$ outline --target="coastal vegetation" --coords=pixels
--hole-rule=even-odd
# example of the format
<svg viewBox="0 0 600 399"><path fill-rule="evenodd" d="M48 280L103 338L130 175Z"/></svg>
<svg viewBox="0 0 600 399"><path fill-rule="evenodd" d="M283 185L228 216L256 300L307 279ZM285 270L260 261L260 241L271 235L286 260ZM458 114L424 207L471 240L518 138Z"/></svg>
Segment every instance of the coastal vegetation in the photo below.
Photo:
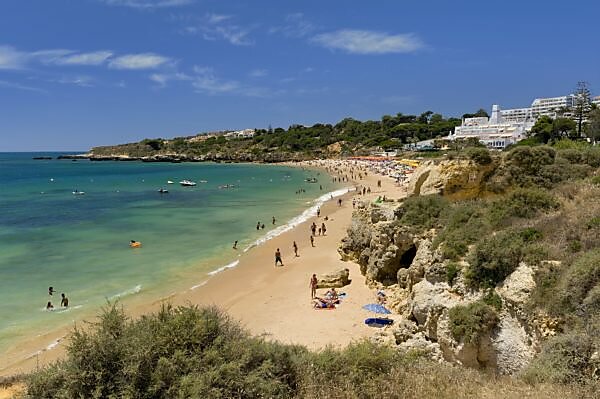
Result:
<svg viewBox="0 0 600 399"><path fill-rule="evenodd" d="M353 344L342 350L328 348L316 353L299 346L281 344L250 335L216 308L176 307L164 306L159 312L134 320L128 319L119 305L113 303L106 307L97 324L87 330L74 330L65 359L32 374L27 380L26 398L182 398L195 397L218 398L369 398L377 397L401 398L522 398L544 398L551 397L574 398L592 395L591 388L539 383L518 378L494 377L472 370L439 364L426 359L419 352L401 353L393 348L363 341ZM467 334L475 339L480 328L491 328L496 321L493 309L488 305L479 303L471 308L455 311L460 322L456 334Z"/></svg>
<svg viewBox="0 0 600 399"><path fill-rule="evenodd" d="M91 152L98 157L106 156L125 155L132 157L144 157L160 155L176 154L189 159L197 157L207 157L211 159L250 160L278 160L301 159L331 155L367 154L375 148L386 149L399 149L406 144L447 135L457 126L461 124L461 118L444 117L440 114L428 111L418 115L406 115L399 113L395 115L385 115L379 120L362 121L351 118L346 118L335 124L315 124L311 126L291 125L287 129L281 128L256 129L252 137L225 136L225 132L167 139L146 139L136 143L93 148Z"/></svg>

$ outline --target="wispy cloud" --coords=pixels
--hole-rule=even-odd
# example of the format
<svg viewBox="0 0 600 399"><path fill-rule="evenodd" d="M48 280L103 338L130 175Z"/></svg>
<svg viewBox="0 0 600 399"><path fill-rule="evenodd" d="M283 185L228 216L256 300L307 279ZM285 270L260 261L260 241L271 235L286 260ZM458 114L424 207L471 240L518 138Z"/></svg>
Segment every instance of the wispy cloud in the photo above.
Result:
<svg viewBox="0 0 600 399"><path fill-rule="evenodd" d="M149 78L154 82L158 84L161 89L167 86L168 82L173 81L188 81L192 79L191 77L183 73L177 73L157 73L151 74Z"/></svg>
<svg viewBox="0 0 600 399"><path fill-rule="evenodd" d="M52 81L57 83L64 84L73 85L81 87L93 87L94 79L89 76L64 76Z"/></svg>
<svg viewBox="0 0 600 399"><path fill-rule="evenodd" d="M131 54L119 56L112 59L109 63L109 68L127 70L134 70L153 69L173 63L173 60L167 57L152 53L142 53L140 54Z"/></svg>
<svg viewBox="0 0 600 399"><path fill-rule="evenodd" d="M27 60L26 54L18 51L12 47L8 46L0 46L0 69L19 69L23 68L26 64Z"/></svg>
<svg viewBox="0 0 600 399"><path fill-rule="evenodd" d="M268 75L268 71L265 69L255 69L251 71L250 70L249 76L254 78L258 78L267 76Z"/></svg>
<svg viewBox="0 0 600 399"><path fill-rule="evenodd" d="M95 52L74 54L57 58L55 61L56 64L61 65L88 65L95 66L103 64L111 57L113 56L113 53L109 51L97 51Z"/></svg>
<svg viewBox="0 0 600 399"><path fill-rule="evenodd" d="M210 94L230 93L240 89L240 83L233 80L225 80L218 78L212 68L208 67L195 66L194 68L195 76L193 77L192 86L199 91Z"/></svg>
<svg viewBox="0 0 600 399"><path fill-rule="evenodd" d="M0 88L4 87L5 88L22 90L41 93L47 94L48 93L46 90L34 87L22 85L18 83L1 80L0 81Z"/></svg>
<svg viewBox="0 0 600 399"><path fill-rule="evenodd" d="M140 9L147 9L162 8L182 6L190 4L194 2L194 0L99 0L102 2L109 5L118 6L123 6Z"/></svg>
<svg viewBox="0 0 600 399"><path fill-rule="evenodd" d="M353 54L375 54L406 53L413 52L422 48L424 44L418 37L413 34L400 34L392 35L379 32L363 30L350 30L346 29L317 35L311 39L313 42L330 49L341 50Z"/></svg>
<svg viewBox="0 0 600 399"><path fill-rule="evenodd" d="M181 32L185 34L196 34L201 35L203 39L211 41L216 40L225 40L234 45L245 46L254 44L254 42L249 36L253 28L240 26L231 22L234 17L230 15L211 14L207 14L194 23L183 28Z"/></svg>
<svg viewBox="0 0 600 399"><path fill-rule="evenodd" d="M281 26L276 26L269 29L269 33L273 34L280 33L287 37L294 38L300 38L305 37L311 34L316 30L316 26L314 25L305 18L303 13L295 13L289 14L285 17L285 24Z"/></svg>

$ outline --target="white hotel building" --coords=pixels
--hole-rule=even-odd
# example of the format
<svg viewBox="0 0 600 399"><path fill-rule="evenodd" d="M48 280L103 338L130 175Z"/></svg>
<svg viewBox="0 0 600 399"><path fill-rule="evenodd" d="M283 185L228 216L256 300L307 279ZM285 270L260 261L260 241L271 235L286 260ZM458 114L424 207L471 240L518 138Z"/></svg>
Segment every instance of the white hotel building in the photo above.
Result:
<svg viewBox="0 0 600 399"><path fill-rule="evenodd" d="M485 117L465 118L461 126L456 127L454 133L449 136L450 140L473 138L477 138L483 143L491 148L502 149L524 138L526 131L530 130L534 123L528 115L520 115L517 111L509 115L510 120L505 119L498 105L493 105L492 110L492 114L490 118Z"/></svg>
<svg viewBox="0 0 600 399"><path fill-rule="evenodd" d="M532 128L539 117L544 115L556 118L559 111L566 110L562 115L566 117L573 115L568 111L575 106L576 95L571 95L549 98L536 98L532 103L531 107L500 110L499 105L493 105L491 117L465 118L461 126L455 128L455 132L448 137L452 140L475 137L479 138L481 142L492 148L501 149L524 138L527 132ZM592 98L592 103L600 107L600 96Z"/></svg>

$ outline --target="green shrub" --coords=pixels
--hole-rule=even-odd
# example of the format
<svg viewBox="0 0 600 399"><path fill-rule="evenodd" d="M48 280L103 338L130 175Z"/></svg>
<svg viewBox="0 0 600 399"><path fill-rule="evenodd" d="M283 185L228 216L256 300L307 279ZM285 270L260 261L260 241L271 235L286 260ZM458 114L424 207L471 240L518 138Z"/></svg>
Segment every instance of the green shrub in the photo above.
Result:
<svg viewBox="0 0 600 399"><path fill-rule="evenodd" d="M558 156L565 159L570 163L575 164L582 163L584 159L582 151L574 149L565 149L558 152Z"/></svg>
<svg viewBox="0 0 600 399"><path fill-rule="evenodd" d="M428 229L436 226L443 211L449 206L449 202L444 198L438 195L426 195L407 198L403 203L396 211L396 216L401 224L414 227L421 229Z"/></svg>
<svg viewBox="0 0 600 399"><path fill-rule="evenodd" d="M447 283L451 286L452 286L455 279L458 275L460 272L462 268L459 264L454 262L451 262L447 264L446 269L446 275Z"/></svg>
<svg viewBox="0 0 600 399"><path fill-rule="evenodd" d="M579 333L568 333L550 339L544 346L541 352L531 363L523 373L523 378L530 383L581 383L586 381L591 375L590 362L590 358L594 350L593 341L590 335Z"/></svg>
<svg viewBox="0 0 600 399"><path fill-rule="evenodd" d="M588 314L593 314L600 311L599 309L582 308L582 304L587 296L594 288L600 284L600 249L596 249L579 256L573 263L564 273L558 286L557 294L559 298L560 305L566 312L570 311L581 310Z"/></svg>
<svg viewBox="0 0 600 399"><path fill-rule="evenodd" d="M483 165L487 165L492 162L492 158L488 149L484 148L473 147L467 149L466 152L467 157L472 160L478 164Z"/></svg>
<svg viewBox="0 0 600 399"><path fill-rule="evenodd" d="M489 233L490 227L485 216L485 210L481 203L469 202L454 205L448 210L442 222L444 228L436 237L433 243L435 247L442 245L442 253L444 258L455 260L463 256L467 253L470 244L474 243L483 235Z"/></svg>
<svg viewBox="0 0 600 399"><path fill-rule="evenodd" d="M499 311L502 309L502 300L500 296L498 295L494 289L487 289L482 299L482 301L486 304Z"/></svg>
<svg viewBox="0 0 600 399"><path fill-rule="evenodd" d="M523 242L519 235L511 231L503 231L493 236L485 238L478 243L469 259L469 266L466 272L466 276L471 285L477 287L493 287L502 281L516 269L523 258Z"/></svg>
<svg viewBox="0 0 600 399"><path fill-rule="evenodd" d="M499 225L505 223L506 219L513 217L524 218L531 218L537 215L541 211L548 211L558 209L559 203L552 194L544 190L532 188L519 188L500 200L495 201L490 210L490 217L494 225Z"/></svg>
<svg viewBox="0 0 600 399"><path fill-rule="evenodd" d="M538 230L532 227L529 227L524 229L519 232L519 235L524 242L532 242L537 241L543 238L543 233Z"/></svg>
<svg viewBox="0 0 600 399"><path fill-rule="evenodd" d="M481 301L477 301L465 306L459 305L454 307L449 310L449 314L450 330L453 336L456 340L474 344L478 344L482 336L488 333L497 326L499 319L495 309Z"/></svg>
<svg viewBox="0 0 600 399"><path fill-rule="evenodd" d="M591 183L595 185L600 185L600 175L598 175L593 177L592 176Z"/></svg>

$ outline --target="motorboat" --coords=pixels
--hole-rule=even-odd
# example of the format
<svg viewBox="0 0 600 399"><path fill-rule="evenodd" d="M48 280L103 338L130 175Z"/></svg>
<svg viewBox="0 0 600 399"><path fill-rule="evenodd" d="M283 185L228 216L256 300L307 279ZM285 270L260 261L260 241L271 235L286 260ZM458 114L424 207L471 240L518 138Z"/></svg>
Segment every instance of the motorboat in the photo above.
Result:
<svg viewBox="0 0 600 399"><path fill-rule="evenodd" d="M85 192L83 191L74 190L72 193L74 195L85 195Z"/></svg>
<svg viewBox="0 0 600 399"><path fill-rule="evenodd" d="M224 184L226 185L221 185L217 187L220 189L226 189L233 188L237 187L233 184Z"/></svg>
<svg viewBox="0 0 600 399"><path fill-rule="evenodd" d="M208 183L208 181L206 180L200 180L200 183Z"/></svg>
<svg viewBox="0 0 600 399"><path fill-rule="evenodd" d="M174 184L174 182L170 180L169 181L168 179L167 184Z"/></svg>
<svg viewBox="0 0 600 399"><path fill-rule="evenodd" d="M197 183L186 179L179 182L182 186L196 186Z"/></svg>
<svg viewBox="0 0 600 399"><path fill-rule="evenodd" d="M169 191L167 189L161 188L157 191L162 194L165 193L169 193Z"/></svg>

